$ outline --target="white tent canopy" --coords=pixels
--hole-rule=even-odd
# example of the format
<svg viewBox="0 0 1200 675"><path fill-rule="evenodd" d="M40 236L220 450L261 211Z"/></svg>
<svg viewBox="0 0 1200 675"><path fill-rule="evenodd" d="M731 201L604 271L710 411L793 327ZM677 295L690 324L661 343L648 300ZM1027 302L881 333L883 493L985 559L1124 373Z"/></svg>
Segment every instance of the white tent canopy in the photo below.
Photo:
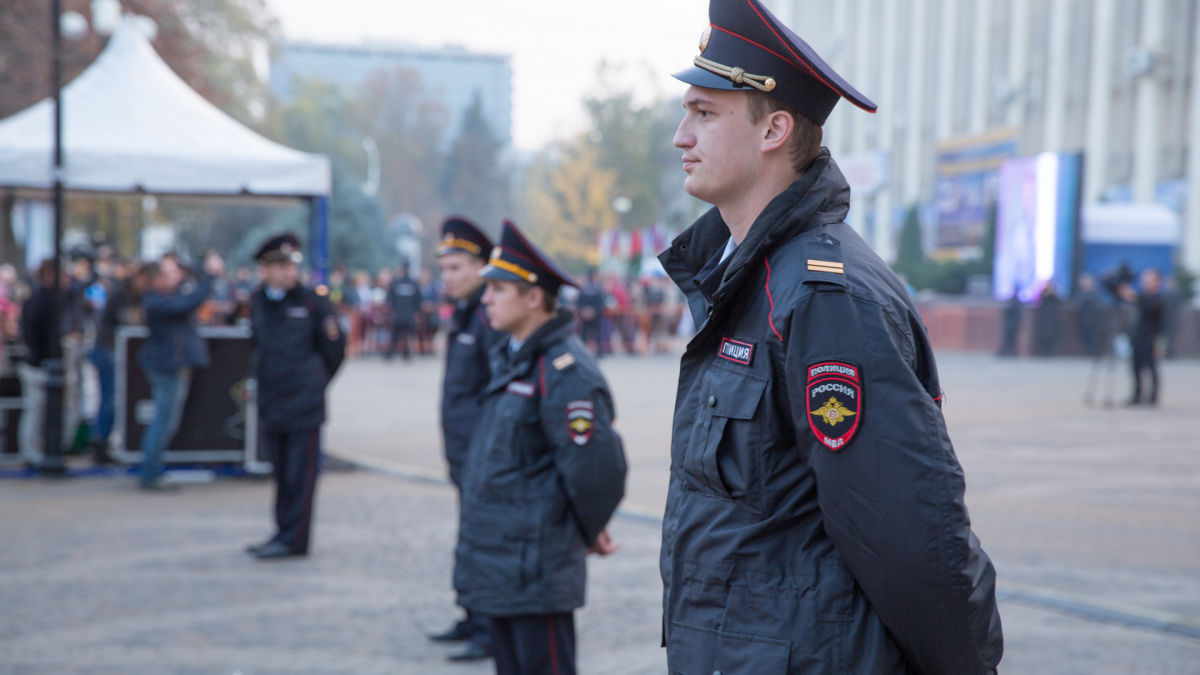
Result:
<svg viewBox="0 0 1200 675"><path fill-rule="evenodd" d="M63 113L64 188L72 190L200 195L242 194L305 197L329 195L331 180L327 157L300 152L266 139L233 120L192 90L166 65L131 20L123 21L97 60L62 91ZM53 103L47 99L0 122L0 186L43 189L52 187Z"/></svg>

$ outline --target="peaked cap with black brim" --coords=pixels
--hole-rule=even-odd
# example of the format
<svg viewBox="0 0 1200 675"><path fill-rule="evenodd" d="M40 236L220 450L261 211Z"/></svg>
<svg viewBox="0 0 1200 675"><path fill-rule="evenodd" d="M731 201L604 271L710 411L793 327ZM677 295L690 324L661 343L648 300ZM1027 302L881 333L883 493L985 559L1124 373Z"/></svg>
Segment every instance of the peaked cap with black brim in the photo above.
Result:
<svg viewBox="0 0 1200 675"><path fill-rule="evenodd" d="M823 125L837 102L844 98L863 110L874 113L877 106L832 69L811 47L756 0L710 0L709 11L710 25L702 34L699 53L692 67L674 74L675 78L692 85L713 89L730 90L756 89L788 105L818 125Z"/></svg>

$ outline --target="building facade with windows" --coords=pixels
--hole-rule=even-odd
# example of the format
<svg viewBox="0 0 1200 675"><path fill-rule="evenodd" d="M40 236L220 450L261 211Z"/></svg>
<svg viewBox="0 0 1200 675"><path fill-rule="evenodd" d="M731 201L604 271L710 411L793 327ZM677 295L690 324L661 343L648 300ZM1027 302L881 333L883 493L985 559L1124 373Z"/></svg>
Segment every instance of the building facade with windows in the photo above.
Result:
<svg viewBox="0 0 1200 675"><path fill-rule="evenodd" d="M268 85L273 93L285 101L290 99L292 86L296 79L318 79L334 85L348 94L353 94L377 73L398 69L406 69L419 74L424 94L444 103L449 114L445 131L448 140L457 130L463 114L470 106L475 96L479 96L485 117L492 125L492 132L507 146L511 145L512 123L512 75L511 58L507 55L478 53L454 46L434 49L389 45L332 45L296 42L284 44L272 58Z"/></svg>
<svg viewBox="0 0 1200 675"><path fill-rule="evenodd" d="M1182 216L1181 264L1200 272L1200 128L1200 0L837 0L764 0L768 6L857 87L880 105L874 116L847 105L838 106L825 126L826 142L857 188L849 218L885 258L894 258L897 231L909 206L921 206L924 222L936 230L940 185L946 177L994 166L1007 157L1053 152L1082 153L1081 200L1085 206L1098 202L1160 202Z"/></svg>

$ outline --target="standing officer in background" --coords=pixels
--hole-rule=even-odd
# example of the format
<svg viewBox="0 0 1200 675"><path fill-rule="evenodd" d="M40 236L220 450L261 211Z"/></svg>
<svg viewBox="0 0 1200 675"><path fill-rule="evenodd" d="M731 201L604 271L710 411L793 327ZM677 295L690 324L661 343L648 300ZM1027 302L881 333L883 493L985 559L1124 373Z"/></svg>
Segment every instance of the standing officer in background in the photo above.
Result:
<svg viewBox="0 0 1200 675"><path fill-rule="evenodd" d="M397 275L387 288L387 301L392 313L392 322L389 347L385 358L389 360L394 356L397 343L400 343L402 357L406 360L411 358L411 342L415 335L416 322L421 300L420 286L410 275L407 263L401 263Z"/></svg>
<svg viewBox="0 0 1200 675"><path fill-rule="evenodd" d="M289 232L270 237L254 255L261 268L263 283L251 298L251 319L253 334L252 370L256 380L261 435L273 465L276 488L275 513L276 534L263 543L247 547L247 552L262 560L308 555L314 492L320 461L320 428L325 419L325 390L344 357L345 339L329 300L299 283L299 263L303 260L298 238Z"/></svg>
<svg viewBox="0 0 1200 675"><path fill-rule="evenodd" d="M681 149L687 193L714 205L659 257L686 296L699 330L682 358L672 440L672 466L663 528L664 640L672 673L836 673L973 675L993 672L1002 655L1001 623L996 609L994 568L972 532L963 499L964 481L940 408L942 393L926 330L902 282L846 223L850 187L821 142L823 123L841 97L869 112L876 108L756 0L710 0L710 20L693 67L675 76L690 85L674 144Z"/></svg>
<svg viewBox="0 0 1200 675"><path fill-rule="evenodd" d="M479 418L484 388L490 378L488 352L502 336L491 328L481 302L485 285L479 274L494 249L491 240L471 222L461 217L450 217L442 225L443 238L438 250L441 277L446 294L456 303L447 336L446 361L442 392L441 417L445 455L452 484L462 493L464 468L472 433ZM490 658L490 621L485 617L467 609L467 616L447 631L430 637L436 642L469 642L464 650L449 657L456 662Z"/></svg>
<svg viewBox="0 0 1200 675"><path fill-rule="evenodd" d="M573 611L584 604L587 552L606 555L617 550L605 528L624 493L626 466L621 440L612 428L613 406L609 389L592 356L573 333L573 316L555 306L561 284L576 284L506 220L499 243L481 274L488 286L482 298L493 329L509 334L491 351L491 378L485 389L483 407L471 443L465 477L454 580L461 606L491 617L493 653L498 675L570 674L575 672L575 641Z"/></svg>
<svg viewBox="0 0 1200 675"><path fill-rule="evenodd" d="M1159 377L1157 364L1160 340L1164 333L1166 306L1166 301L1161 291L1161 276L1155 268L1148 268L1140 274L1141 292L1135 291L1129 283L1121 287L1121 296L1137 308L1137 317L1132 336L1132 395L1125 405L1132 406L1143 404L1153 406L1158 404ZM1149 373L1149 387L1143 389L1143 373Z"/></svg>

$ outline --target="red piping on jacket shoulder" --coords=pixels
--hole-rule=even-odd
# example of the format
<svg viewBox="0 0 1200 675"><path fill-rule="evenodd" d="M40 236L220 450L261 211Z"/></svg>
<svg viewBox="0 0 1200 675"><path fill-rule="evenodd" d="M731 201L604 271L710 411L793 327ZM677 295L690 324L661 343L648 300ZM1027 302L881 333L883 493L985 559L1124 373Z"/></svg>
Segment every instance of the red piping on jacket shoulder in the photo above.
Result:
<svg viewBox="0 0 1200 675"><path fill-rule="evenodd" d="M764 256L764 264L766 268L766 280L764 288L769 301L769 312L768 319L772 332L783 342L782 338L773 321L774 304L769 285L770 283L770 267L768 259Z"/></svg>

